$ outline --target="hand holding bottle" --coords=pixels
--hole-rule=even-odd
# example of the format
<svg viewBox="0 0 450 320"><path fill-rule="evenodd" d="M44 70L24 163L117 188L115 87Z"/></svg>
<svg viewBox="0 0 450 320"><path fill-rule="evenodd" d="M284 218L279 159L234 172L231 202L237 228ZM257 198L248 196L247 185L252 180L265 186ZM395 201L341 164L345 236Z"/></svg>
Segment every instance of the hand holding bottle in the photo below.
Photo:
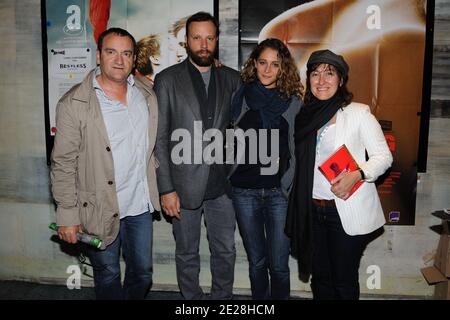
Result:
<svg viewBox="0 0 450 320"><path fill-rule="evenodd" d="M80 232L77 232L76 235L77 240L97 248L100 248L102 244L102 240L99 239L95 237L95 236ZM49 228L55 231L58 231L58 226L54 223L49 224ZM75 242L70 242L65 239L62 239L70 243L77 243Z"/></svg>

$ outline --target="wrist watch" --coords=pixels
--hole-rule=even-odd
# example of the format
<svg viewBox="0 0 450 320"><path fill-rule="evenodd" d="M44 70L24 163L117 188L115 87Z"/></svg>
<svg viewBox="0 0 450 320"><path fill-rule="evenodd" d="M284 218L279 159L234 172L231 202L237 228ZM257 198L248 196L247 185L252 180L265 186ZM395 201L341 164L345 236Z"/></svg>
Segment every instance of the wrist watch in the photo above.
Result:
<svg viewBox="0 0 450 320"><path fill-rule="evenodd" d="M361 180L365 180L365 176L364 171L360 168L358 169L361 175Z"/></svg>

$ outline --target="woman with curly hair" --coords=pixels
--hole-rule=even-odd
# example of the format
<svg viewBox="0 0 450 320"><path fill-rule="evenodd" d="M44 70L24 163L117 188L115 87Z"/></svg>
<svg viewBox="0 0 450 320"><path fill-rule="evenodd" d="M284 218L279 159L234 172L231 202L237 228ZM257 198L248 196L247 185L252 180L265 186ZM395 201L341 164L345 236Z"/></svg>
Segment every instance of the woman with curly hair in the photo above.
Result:
<svg viewBox="0 0 450 320"><path fill-rule="evenodd" d="M245 162L241 161L234 165L230 175L232 190L232 198L240 231L249 262L249 274L253 299L288 299L290 294L290 277L289 262L290 242L284 231L288 202L288 196L291 186L295 168L294 147L294 120L302 105L301 97L303 89L297 68L287 47L279 39L266 39L257 45L246 62L241 73L242 84L233 97L232 106L232 118L234 126L246 132L246 136L256 135L256 140L245 143L245 159L250 160ZM265 154L271 157L278 152L276 172L268 174L266 169L273 165L260 160L251 161L252 155Z"/></svg>

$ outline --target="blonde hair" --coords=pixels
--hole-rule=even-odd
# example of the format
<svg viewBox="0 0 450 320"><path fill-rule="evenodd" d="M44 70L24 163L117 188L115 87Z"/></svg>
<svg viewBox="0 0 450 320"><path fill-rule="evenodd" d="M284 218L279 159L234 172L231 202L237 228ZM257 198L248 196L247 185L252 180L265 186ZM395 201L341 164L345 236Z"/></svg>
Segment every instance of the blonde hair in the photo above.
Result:
<svg viewBox="0 0 450 320"><path fill-rule="evenodd" d="M171 26L170 30L169 28L169 33L172 33L176 38L180 30L184 29L186 27L186 23L189 17L190 16L186 16L186 17L181 18L173 23Z"/></svg>
<svg viewBox="0 0 450 320"><path fill-rule="evenodd" d="M160 55L160 42L159 44L160 37L157 35L149 35L139 40L137 44L136 55L135 69L144 75L149 75L153 74L153 68L151 62L149 58L151 56L156 56Z"/></svg>

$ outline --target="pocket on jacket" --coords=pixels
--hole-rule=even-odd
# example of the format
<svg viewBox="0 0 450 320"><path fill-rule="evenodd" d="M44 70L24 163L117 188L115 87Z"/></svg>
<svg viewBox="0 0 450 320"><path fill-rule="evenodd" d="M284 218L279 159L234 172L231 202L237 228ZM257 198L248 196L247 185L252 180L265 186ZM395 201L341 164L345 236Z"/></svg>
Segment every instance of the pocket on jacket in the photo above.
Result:
<svg viewBox="0 0 450 320"><path fill-rule="evenodd" d="M102 211L97 208L96 202L96 197L95 193L91 192L79 191L78 194L80 222L81 221L83 232L94 235L101 235L103 232L103 228L100 215Z"/></svg>

